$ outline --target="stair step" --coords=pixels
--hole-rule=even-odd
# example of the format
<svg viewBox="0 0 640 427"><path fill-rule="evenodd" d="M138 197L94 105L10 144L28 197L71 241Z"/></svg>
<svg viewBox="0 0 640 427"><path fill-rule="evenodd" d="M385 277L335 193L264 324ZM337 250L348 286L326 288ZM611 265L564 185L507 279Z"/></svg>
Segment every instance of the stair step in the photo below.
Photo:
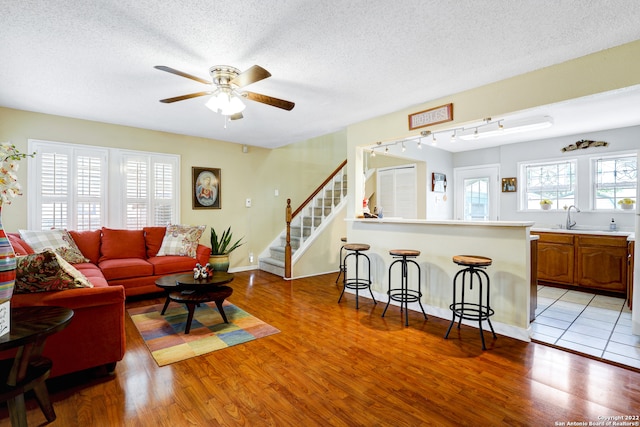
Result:
<svg viewBox="0 0 640 427"><path fill-rule="evenodd" d="M273 246L269 248L270 256L274 259L280 261L284 263L285 255L285 248L283 247L277 246Z"/></svg>
<svg viewBox="0 0 640 427"><path fill-rule="evenodd" d="M320 225L322 221L322 218L320 217L312 217L308 216L303 218L303 222L304 226L309 227L310 225L311 227L312 221L315 227L316 227Z"/></svg>
<svg viewBox="0 0 640 427"><path fill-rule="evenodd" d="M292 237L295 236L299 237L301 234L301 227L299 226L291 226L290 228ZM302 227L302 236L306 238L310 236L311 234L311 227L305 227Z"/></svg>
<svg viewBox="0 0 640 427"><path fill-rule="evenodd" d="M313 209L313 213L315 217L324 217L328 216L331 212L332 208L331 206L327 206L323 207L314 207L309 209Z"/></svg>
<svg viewBox="0 0 640 427"><path fill-rule="evenodd" d="M290 236L290 243L292 250L298 249L300 246L300 240L298 237ZM281 235L280 238L280 243L282 248L286 247L286 235Z"/></svg>
<svg viewBox="0 0 640 427"><path fill-rule="evenodd" d="M284 263L270 258L260 258L258 266L260 270L268 272L279 276L284 278Z"/></svg>

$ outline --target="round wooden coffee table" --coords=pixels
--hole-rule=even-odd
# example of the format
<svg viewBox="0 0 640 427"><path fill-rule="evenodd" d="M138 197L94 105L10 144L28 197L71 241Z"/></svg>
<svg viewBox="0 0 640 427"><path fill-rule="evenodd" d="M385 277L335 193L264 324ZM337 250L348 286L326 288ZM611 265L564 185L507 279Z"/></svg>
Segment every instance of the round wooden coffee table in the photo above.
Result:
<svg viewBox="0 0 640 427"><path fill-rule="evenodd" d="M234 293L232 288L224 285L230 282L234 279L234 275L230 273L217 271L206 279L194 279L192 274L183 274L167 276L160 278L156 280L156 285L166 291L167 297L163 308L161 314L164 314L170 301L174 301L180 303L184 303L188 310L188 316L185 328L185 334L189 334L195 308L199 304L214 301L225 323L228 323L223 307L223 301Z"/></svg>

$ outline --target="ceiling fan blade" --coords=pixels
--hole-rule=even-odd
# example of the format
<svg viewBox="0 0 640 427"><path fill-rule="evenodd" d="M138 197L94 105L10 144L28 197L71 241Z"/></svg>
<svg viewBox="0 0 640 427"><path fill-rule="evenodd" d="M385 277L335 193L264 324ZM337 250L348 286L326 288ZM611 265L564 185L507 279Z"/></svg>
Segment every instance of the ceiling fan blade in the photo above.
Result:
<svg viewBox="0 0 640 427"><path fill-rule="evenodd" d="M241 112L229 116L230 118L230 120L238 120L243 118L243 114Z"/></svg>
<svg viewBox="0 0 640 427"><path fill-rule="evenodd" d="M238 75L230 81L230 83L239 87L243 87L256 82L262 80L271 76L271 74L265 69L257 65L254 65L248 69Z"/></svg>
<svg viewBox="0 0 640 427"><path fill-rule="evenodd" d="M180 76L194 80L204 84L211 84L212 82L180 71L166 66L154 66L154 68Z"/></svg>
<svg viewBox="0 0 640 427"><path fill-rule="evenodd" d="M251 100L269 105L289 111L293 109L295 105L295 103L288 101L265 95L253 92L244 92L241 94Z"/></svg>
<svg viewBox="0 0 640 427"><path fill-rule="evenodd" d="M214 92L208 91L204 92L200 92L179 96L160 100L160 102L165 103L171 103L175 102L189 99L202 96L209 95Z"/></svg>

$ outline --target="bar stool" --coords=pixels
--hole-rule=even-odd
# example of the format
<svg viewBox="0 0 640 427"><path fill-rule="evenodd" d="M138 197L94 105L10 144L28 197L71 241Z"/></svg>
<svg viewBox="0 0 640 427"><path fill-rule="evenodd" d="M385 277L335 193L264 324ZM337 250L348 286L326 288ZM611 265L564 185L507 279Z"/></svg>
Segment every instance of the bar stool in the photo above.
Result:
<svg viewBox="0 0 640 427"><path fill-rule="evenodd" d="M408 302L418 302L426 321L427 316L421 303L421 270L419 264L413 259L420 255L420 251L414 250L394 249L389 251L389 254L397 259L392 262L389 268L389 285L387 293L389 297L387 304L383 312L381 317L384 317L391 300L400 302L401 314L404 309L405 319L405 326L408 326ZM418 284L417 289L409 289L408 284L408 268L410 264L416 265L418 276ZM401 284L400 288L391 288L391 274L393 266L400 262L401 270Z"/></svg>
<svg viewBox="0 0 640 427"><path fill-rule="evenodd" d="M460 329L462 319L478 321L479 329L482 342L482 349L486 351L485 341L481 322L485 319L488 323L494 338L497 338L490 320L490 316L494 315L494 311L490 306L490 280L488 274L483 270L492 264L492 259L486 257L470 255L458 255L453 257L453 263L466 267L458 271L453 280L453 302L449 307L452 311L453 315L452 320L444 337L447 338L457 317L459 318L458 329ZM469 277L469 289L473 290L475 276L478 286L478 303L470 303L465 301L465 285L467 274ZM456 293L457 279L462 274L462 287L461 298L458 302L456 299ZM486 298L483 292L483 277L486 282Z"/></svg>
<svg viewBox="0 0 640 427"><path fill-rule="evenodd" d="M339 304L346 289L355 289L356 293L356 309L359 309L359 290L364 289L368 289L375 305L377 303L371 289L371 267L369 257L364 252L370 249L370 245L366 244L354 243L350 244L348 243L343 246L343 248L347 253L343 260L345 268L345 273L343 277L343 289L338 302ZM351 257L355 257L355 278L348 278L346 265L348 260ZM363 263L366 261L366 268L367 278L360 278L360 258L363 258Z"/></svg>
<svg viewBox="0 0 640 427"><path fill-rule="evenodd" d="M344 258L343 256L345 243L347 242L347 238L342 236L341 241L343 244L340 249L339 256L340 261L339 268L339 274L336 279L336 284L337 284L341 276L341 275L346 274L346 265L344 262Z"/></svg>

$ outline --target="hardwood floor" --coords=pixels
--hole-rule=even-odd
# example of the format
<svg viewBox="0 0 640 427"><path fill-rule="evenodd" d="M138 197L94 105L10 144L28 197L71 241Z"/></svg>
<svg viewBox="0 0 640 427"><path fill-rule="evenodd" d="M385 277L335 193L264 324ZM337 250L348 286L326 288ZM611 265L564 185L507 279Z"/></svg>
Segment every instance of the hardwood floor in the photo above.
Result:
<svg viewBox="0 0 640 427"><path fill-rule="evenodd" d="M160 368L155 363L131 321L127 316L127 351L113 376L97 378L88 372L49 381L49 389L57 417L52 426L290 426L436 426L557 425L574 421L597 422L603 417L640 415L640 373L534 343L527 343L501 336L495 341L486 333L488 351L482 351L477 329L463 326L460 332L454 328L448 340L442 339L450 320L431 317L425 321L419 313L410 311L410 326L405 328L398 307L390 307L384 319L380 317L386 303L362 299L357 311L353 295L347 293L340 304L336 303L342 288L334 284L336 274L288 281L261 271L237 273L231 302L282 331L277 334ZM46 421L32 397L27 401L29 425L42 425ZM161 302L161 298L126 302L129 307ZM0 427L10 425L5 406L0 413Z"/></svg>

